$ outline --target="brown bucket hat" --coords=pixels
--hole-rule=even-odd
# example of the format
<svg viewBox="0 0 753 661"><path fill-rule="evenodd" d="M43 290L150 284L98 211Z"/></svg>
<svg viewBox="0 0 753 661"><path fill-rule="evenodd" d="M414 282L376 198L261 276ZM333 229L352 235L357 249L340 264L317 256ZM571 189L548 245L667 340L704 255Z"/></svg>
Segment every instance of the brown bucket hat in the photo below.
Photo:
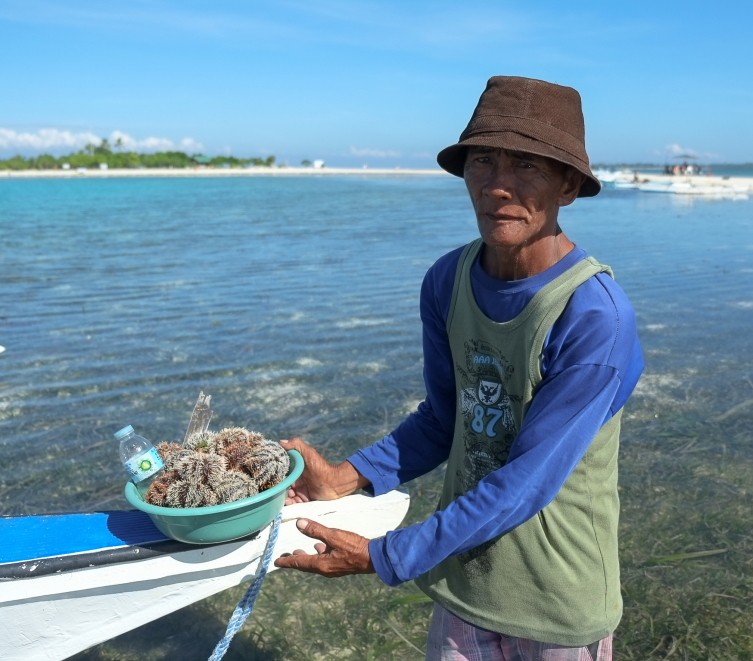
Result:
<svg viewBox="0 0 753 661"><path fill-rule="evenodd" d="M462 133L457 143L440 151L437 157L438 164L448 172L459 177L463 176L466 148L470 146L483 146L525 152L547 157L572 166L586 177L578 196L587 197L598 195L602 185L591 171L585 145L585 129L580 95L575 89L529 78L504 76L496 76L489 79L468 125Z"/></svg>

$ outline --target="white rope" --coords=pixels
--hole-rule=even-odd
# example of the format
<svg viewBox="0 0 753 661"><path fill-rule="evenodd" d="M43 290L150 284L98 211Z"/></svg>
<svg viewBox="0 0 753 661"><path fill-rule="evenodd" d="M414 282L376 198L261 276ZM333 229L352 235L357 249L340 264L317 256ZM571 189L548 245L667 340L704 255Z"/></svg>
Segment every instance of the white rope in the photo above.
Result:
<svg viewBox="0 0 753 661"><path fill-rule="evenodd" d="M241 628L253 610L256 599L259 594L270 564L273 552L277 541L282 514L280 512L273 521L263 556L259 564L259 572L245 594L236 607L230 619L224 636L217 645L208 661L218 661L222 659L230 645L232 639Z"/></svg>

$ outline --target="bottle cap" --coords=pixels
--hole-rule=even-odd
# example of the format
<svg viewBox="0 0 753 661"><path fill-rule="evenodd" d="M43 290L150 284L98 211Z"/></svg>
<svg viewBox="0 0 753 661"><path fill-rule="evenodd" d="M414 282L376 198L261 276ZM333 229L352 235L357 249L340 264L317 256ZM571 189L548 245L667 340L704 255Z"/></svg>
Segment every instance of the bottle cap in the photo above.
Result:
<svg viewBox="0 0 753 661"><path fill-rule="evenodd" d="M121 440L125 437L134 432L133 426L129 425L114 433L114 435L117 440Z"/></svg>

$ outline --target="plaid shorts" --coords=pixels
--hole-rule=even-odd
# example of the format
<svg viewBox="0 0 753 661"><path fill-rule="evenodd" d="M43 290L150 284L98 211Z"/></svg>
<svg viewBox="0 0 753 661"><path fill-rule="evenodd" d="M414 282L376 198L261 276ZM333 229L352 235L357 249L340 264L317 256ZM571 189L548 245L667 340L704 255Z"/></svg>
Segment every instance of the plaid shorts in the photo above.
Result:
<svg viewBox="0 0 753 661"><path fill-rule="evenodd" d="M460 619L435 602L428 638L426 657L426 661L612 661L612 635L585 647L568 647L526 639L511 637L476 627Z"/></svg>

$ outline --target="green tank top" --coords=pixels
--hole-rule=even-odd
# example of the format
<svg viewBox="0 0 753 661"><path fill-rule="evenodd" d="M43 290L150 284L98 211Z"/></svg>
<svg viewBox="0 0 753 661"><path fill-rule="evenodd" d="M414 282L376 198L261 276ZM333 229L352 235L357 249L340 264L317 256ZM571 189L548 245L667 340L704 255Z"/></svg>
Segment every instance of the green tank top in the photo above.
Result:
<svg viewBox="0 0 753 661"><path fill-rule="evenodd" d="M479 627L517 637L570 646L588 645L615 630L622 613L617 546L619 504L617 489L617 462L621 411L601 429L555 499L540 512L514 530L473 550L449 558L415 581L424 592L459 617ZM440 509L475 486L481 479L504 464L542 377L541 355L547 335L577 287L597 273L612 271L590 258L579 262L541 289L515 319L502 323L492 322L477 306L471 288L470 269L483 244L479 239L465 248L458 266L447 326L456 379L457 405L453 443L447 464Z"/></svg>

